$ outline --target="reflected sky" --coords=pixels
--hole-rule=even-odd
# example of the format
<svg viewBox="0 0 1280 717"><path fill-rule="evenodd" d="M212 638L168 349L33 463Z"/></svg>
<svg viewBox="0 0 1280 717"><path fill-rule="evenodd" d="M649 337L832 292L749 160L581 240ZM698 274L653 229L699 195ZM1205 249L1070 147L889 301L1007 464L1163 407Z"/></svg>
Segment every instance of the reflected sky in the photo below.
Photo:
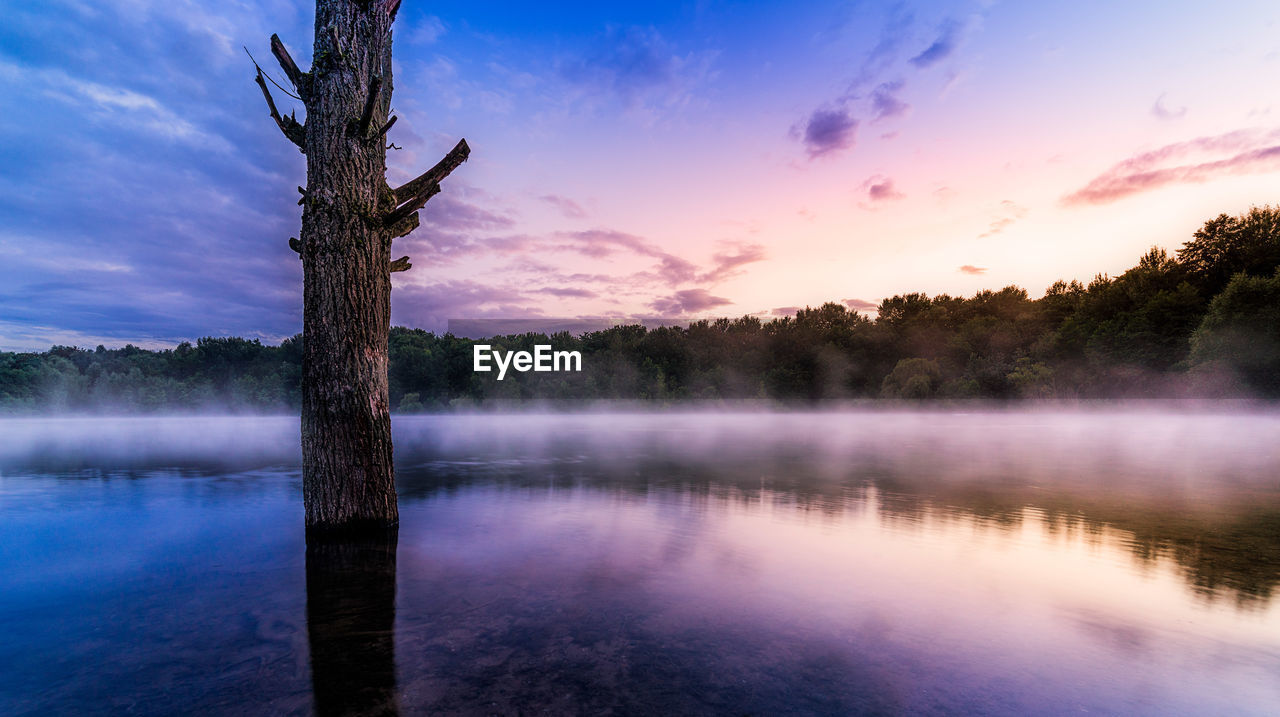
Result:
<svg viewBox="0 0 1280 717"><path fill-rule="evenodd" d="M444 416L396 420L402 526L389 547L305 549L293 419L140 419L125 421L6 421L0 452L0 655L0 713L64 712L323 712L343 695L369 695L370 710L483 714L543 711L692 714L943 713L1268 714L1280 708L1280 457L1280 421L1274 415L1105 410L1089 412ZM341 674L353 654L369 669L335 693L315 676Z"/></svg>

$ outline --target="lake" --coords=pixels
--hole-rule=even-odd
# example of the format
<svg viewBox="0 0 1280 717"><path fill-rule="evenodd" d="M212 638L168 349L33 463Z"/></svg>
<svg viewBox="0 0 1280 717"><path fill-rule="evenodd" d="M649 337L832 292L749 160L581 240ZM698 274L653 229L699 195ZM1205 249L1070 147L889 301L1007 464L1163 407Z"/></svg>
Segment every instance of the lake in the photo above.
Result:
<svg viewBox="0 0 1280 717"><path fill-rule="evenodd" d="M244 417L6 419L0 423L0 709L4 715L213 713L686 714L1280 714L1280 412L1155 403L1063 410L598 413L421 416L394 419L401 520L398 535L355 542L305 545L296 418Z"/></svg>

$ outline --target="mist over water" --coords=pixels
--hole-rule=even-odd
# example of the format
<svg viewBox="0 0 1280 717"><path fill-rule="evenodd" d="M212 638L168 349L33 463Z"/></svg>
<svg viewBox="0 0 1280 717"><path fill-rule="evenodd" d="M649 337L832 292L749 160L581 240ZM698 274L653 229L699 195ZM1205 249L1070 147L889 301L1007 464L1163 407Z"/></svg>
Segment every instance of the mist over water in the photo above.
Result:
<svg viewBox="0 0 1280 717"><path fill-rule="evenodd" d="M398 543L309 552L303 543L297 418L243 417L0 420L0 607L2 712L328 711L352 696L380 709L474 714L561 711L686 714L941 713L1269 714L1280 701L1280 413L1238 412L1173 403L1077 409L814 412L482 414L394 418L401 509Z"/></svg>

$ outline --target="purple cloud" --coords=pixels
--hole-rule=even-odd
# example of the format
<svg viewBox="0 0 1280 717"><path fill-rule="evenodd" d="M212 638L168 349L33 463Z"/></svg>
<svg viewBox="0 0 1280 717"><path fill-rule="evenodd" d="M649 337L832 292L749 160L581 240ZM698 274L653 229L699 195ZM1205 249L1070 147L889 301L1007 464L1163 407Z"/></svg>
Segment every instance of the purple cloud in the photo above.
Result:
<svg viewBox="0 0 1280 717"><path fill-rule="evenodd" d="M493 286L471 280L453 280L426 284L410 284L397 287L392 293L392 324L418 327L439 331L444 329L450 319L525 316L537 316L544 313L538 306L538 300L517 289L504 286Z"/></svg>
<svg viewBox="0 0 1280 717"><path fill-rule="evenodd" d="M896 96L903 88L905 84L902 80L880 84L872 93L871 100L873 122L905 116L910 110L910 105Z"/></svg>
<svg viewBox="0 0 1280 717"><path fill-rule="evenodd" d="M516 221L512 216L501 214L469 202L459 197L455 187L454 192L443 192L435 197L421 210L420 217L423 226L443 230L490 231L508 229L516 225Z"/></svg>
<svg viewBox="0 0 1280 717"><path fill-rule="evenodd" d="M821 109L813 112L805 125L802 140L811 158L822 156L834 151L846 149L853 145L858 121L850 116L846 108L838 109Z"/></svg>
<svg viewBox="0 0 1280 717"><path fill-rule="evenodd" d="M650 305L654 310L664 314L679 315L698 312L732 303L729 299L711 295L706 289L697 288L678 291L670 296L654 300Z"/></svg>
<svg viewBox="0 0 1280 717"><path fill-rule="evenodd" d="M560 298L594 298L599 294L590 290L578 288L544 287L543 288L535 289L532 293L546 294Z"/></svg>
<svg viewBox="0 0 1280 717"><path fill-rule="evenodd" d="M611 229L593 229L575 232L560 232L555 235L571 241L562 248L595 258L606 257L619 250L626 250L640 255L658 259L658 264L652 271L639 273L638 278L650 277L670 286L674 286L694 280L700 276L699 268L694 263L666 251L639 236Z"/></svg>
<svg viewBox="0 0 1280 717"><path fill-rule="evenodd" d="M879 202L895 200L903 198L905 195L898 191L895 187L892 179L887 177L876 175L865 181L860 187L866 191L868 199L874 202Z"/></svg>
<svg viewBox="0 0 1280 717"><path fill-rule="evenodd" d="M761 261L765 259L765 251L763 246L758 244L749 244L745 245L737 245L735 253L721 252L713 255L713 267L707 272L698 277L699 282L715 283L740 274L739 268L747 264Z"/></svg>
<svg viewBox="0 0 1280 717"><path fill-rule="evenodd" d="M673 286L694 280L697 275L697 266L690 262L674 255L663 253L656 271L661 280L667 284Z"/></svg>
<svg viewBox="0 0 1280 717"><path fill-rule="evenodd" d="M565 245L568 249L589 257L600 258L611 255L620 249L631 251L645 256L660 256L665 253L641 237L614 229L598 228L586 230L558 232L556 236L570 240L570 245Z"/></svg>

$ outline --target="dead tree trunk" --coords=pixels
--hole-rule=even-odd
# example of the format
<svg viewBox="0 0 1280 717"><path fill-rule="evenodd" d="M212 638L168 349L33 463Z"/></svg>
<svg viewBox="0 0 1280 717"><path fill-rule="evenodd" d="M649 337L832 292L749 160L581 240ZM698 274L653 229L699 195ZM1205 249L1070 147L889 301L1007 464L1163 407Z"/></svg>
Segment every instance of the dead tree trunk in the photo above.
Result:
<svg viewBox="0 0 1280 717"><path fill-rule="evenodd" d="M390 323L390 273L409 269L408 257L391 260L391 242L418 227L417 211L440 190L439 183L470 154L464 139L434 168L394 191L385 180L386 132L397 118L389 116L392 90L391 27L401 0L317 0L312 70L302 73L278 37L271 37L271 49L305 109L305 124L279 113L259 66L256 79L278 128L307 156L307 188L301 188L302 226L299 237L288 242L301 256L304 275L304 344L302 394L303 489L307 529L344 529L391 526L398 522L388 395L388 339Z"/></svg>

